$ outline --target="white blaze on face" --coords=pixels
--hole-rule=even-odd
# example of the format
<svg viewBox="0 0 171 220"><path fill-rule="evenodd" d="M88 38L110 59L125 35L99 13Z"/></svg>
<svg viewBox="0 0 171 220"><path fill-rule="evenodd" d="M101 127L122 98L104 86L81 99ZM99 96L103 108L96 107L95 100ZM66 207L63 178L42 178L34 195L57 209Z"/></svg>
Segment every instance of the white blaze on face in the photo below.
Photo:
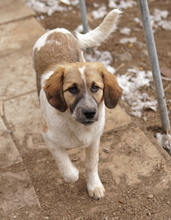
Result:
<svg viewBox="0 0 171 220"><path fill-rule="evenodd" d="M92 108L96 106L96 102L95 101L91 95L89 91L88 93L87 83L86 82L86 77L84 72L85 70L85 66L84 66L80 68L79 69L80 73L84 83L85 91L84 100L85 106Z"/></svg>
<svg viewBox="0 0 171 220"><path fill-rule="evenodd" d="M85 68L85 66L84 66L80 68L79 69L80 73L84 83L85 87L86 91L87 89L86 80L84 72Z"/></svg>
<svg viewBox="0 0 171 220"><path fill-rule="evenodd" d="M87 102L89 99L90 93L89 95L87 85L86 80L86 79L84 71L85 71L85 66L84 66L80 68L79 69L80 73L84 83L85 91L85 97L87 97L86 100Z"/></svg>

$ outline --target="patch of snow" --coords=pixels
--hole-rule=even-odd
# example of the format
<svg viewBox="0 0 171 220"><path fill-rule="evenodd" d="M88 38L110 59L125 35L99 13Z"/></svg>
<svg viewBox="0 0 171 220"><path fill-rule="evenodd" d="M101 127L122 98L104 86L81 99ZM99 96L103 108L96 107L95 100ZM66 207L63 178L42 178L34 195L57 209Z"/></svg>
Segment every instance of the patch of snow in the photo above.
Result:
<svg viewBox="0 0 171 220"><path fill-rule="evenodd" d="M120 39L119 43L120 42L122 44L124 44L129 43L127 42L133 43L137 42L137 38L135 37L131 37L129 38L124 38Z"/></svg>
<svg viewBox="0 0 171 220"><path fill-rule="evenodd" d="M70 5L77 5L79 4L79 0L71 0L73 1L67 0L60 0L62 1L54 0L22 0L25 1L30 8L36 11L41 13L45 13L49 15L49 16L53 14L56 11L66 11L68 10L67 7L59 5L60 1L61 2L67 5L67 6Z"/></svg>
<svg viewBox="0 0 171 220"><path fill-rule="evenodd" d="M43 15L40 16L36 18L38 22L39 21L42 20L46 17Z"/></svg>
<svg viewBox="0 0 171 220"><path fill-rule="evenodd" d="M131 31L131 29L127 27L125 27L121 29L120 32L122 34L124 34L129 35Z"/></svg>
<svg viewBox="0 0 171 220"><path fill-rule="evenodd" d="M77 26L77 27L74 31L81 33L83 32L83 25L81 24Z"/></svg>
<svg viewBox="0 0 171 220"><path fill-rule="evenodd" d="M95 48L94 47L94 51L93 55L89 54L85 54L84 56L87 62L100 62L104 64L108 71L112 73L113 75L115 72L115 71L114 67L111 67L110 64L112 63L113 59L113 58L110 52L108 51L100 51Z"/></svg>
<svg viewBox="0 0 171 220"><path fill-rule="evenodd" d="M71 5L79 5L79 0L70 0Z"/></svg>
<svg viewBox="0 0 171 220"><path fill-rule="evenodd" d="M168 17L169 13L167 10L160 10L155 8L154 11L153 15L154 13L154 18L155 22L158 22L162 20L162 19L166 19Z"/></svg>
<svg viewBox="0 0 171 220"><path fill-rule="evenodd" d="M111 8L117 8L118 7L117 3L113 0L108 0L108 7Z"/></svg>
<svg viewBox="0 0 171 220"><path fill-rule="evenodd" d="M156 138L160 146L162 146L171 156L171 135L169 134L163 134L157 133L156 136Z"/></svg>
<svg viewBox="0 0 171 220"><path fill-rule="evenodd" d="M138 18L136 17L132 19L134 20L134 21L141 26L142 26L142 21Z"/></svg>
<svg viewBox="0 0 171 220"><path fill-rule="evenodd" d="M94 8L95 7L99 7L99 4L97 3L93 3Z"/></svg>
<svg viewBox="0 0 171 220"><path fill-rule="evenodd" d="M164 29L167 30L171 30L171 21L161 20L163 21L158 22L158 25Z"/></svg>
<svg viewBox="0 0 171 220"><path fill-rule="evenodd" d="M125 9L133 7L137 5L137 2L134 0L126 0L128 1L122 0L119 1L115 0L108 0L108 7L110 8L114 8Z"/></svg>
<svg viewBox="0 0 171 220"><path fill-rule="evenodd" d="M134 115L140 117L142 116L142 110L149 109L156 111L157 107L157 101L154 99L150 97L149 97L147 93L142 93L138 90L142 87L145 86L150 86L150 82L152 81L152 75L151 71L146 71L148 72L132 69L128 69L126 74L124 75L117 75L118 82L119 84L123 89L123 94L122 99L127 102L130 106L132 110L132 115Z"/></svg>
<svg viewBox="0 0 171 220"><path fill-rule="evenodd" d="M68 0L60 0L60 2L66 4L66 5L70 5L72 3Z"/></svg>
<svg viewBox="0 0 171 220"><path fill-rule="evenodd" d="M164 10L154 9L153 14L150 15L151 24L153 29L154 29L154 31L159 27L160 27L166 30L171 30L171 21L168 21L166 20L169 14L170 13L166 10ZM134 21L140 25L141 27L142 25L142 23L140 19L138 18L134 18Z"/></svg>
<svg viewBox="0 0 171 220"><path fill-rule="evenodd" d="M107 14L106 6L102 5L104 6L102 6L96 10L92 11L92 13L93 19L97 19L102 18Z"/></svg>

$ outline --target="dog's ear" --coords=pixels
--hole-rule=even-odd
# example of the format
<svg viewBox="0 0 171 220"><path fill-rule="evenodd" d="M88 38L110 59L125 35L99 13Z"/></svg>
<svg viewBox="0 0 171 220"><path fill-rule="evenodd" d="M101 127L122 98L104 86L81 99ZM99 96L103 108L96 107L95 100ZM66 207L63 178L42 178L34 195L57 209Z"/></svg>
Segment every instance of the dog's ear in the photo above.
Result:
<svg viewBox="0 0 171 220"><path fill-rule="evenodd" d="M66 111L67 107L63 94L63 89L64 71L64 67L60 66L58 67L57 67L53 74L45 81L45 84L43 88L46 94L47 99L50 104L55 108L62 112Z"/></svg>
<svg viewBox="0 0 171 220"><path fill-rule="evenodd" d="M119 85L116 79L116 76L107 71L105 67L102 65L101 64L100 70L102 75L104 86L104 101L107 108L114 108L117 104L122 94L122 89Z"/></svg>

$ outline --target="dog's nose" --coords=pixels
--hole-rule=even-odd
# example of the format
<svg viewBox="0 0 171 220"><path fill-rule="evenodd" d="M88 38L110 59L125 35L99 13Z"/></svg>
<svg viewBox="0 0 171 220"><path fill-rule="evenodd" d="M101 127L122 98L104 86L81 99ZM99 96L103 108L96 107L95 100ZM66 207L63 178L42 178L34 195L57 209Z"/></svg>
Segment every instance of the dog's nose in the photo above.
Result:
<svg viewBox="0 0 171 220"><path fill-rule="evenodd" d="M94 118L95 114L96 114L96 110L94 109L83 109L83 111L82 111L84 116L86 117L84 118L90 119Z"/></svg>

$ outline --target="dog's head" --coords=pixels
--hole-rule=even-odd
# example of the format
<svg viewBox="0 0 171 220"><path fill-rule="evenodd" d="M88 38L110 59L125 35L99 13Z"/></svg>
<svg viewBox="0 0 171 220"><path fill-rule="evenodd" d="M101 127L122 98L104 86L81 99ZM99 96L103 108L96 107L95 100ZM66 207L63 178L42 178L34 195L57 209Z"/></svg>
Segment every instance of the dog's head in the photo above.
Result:
<svg viewBox="0 0 171 220"><path fill-rule="evenodd" d="M77 63L61 65L58 65L53 74L45 82L43 87L47 97L48 102L55 108L62 112L66 111L68 108L71 113L73 118L77 121L85 125L90 125L98 120L99 114L99 106L104 100L106 107L110 108L114 108L117 104L122 93L122 88L117 84L116 77L106 70L102 63L85 63Z"/></svg>

